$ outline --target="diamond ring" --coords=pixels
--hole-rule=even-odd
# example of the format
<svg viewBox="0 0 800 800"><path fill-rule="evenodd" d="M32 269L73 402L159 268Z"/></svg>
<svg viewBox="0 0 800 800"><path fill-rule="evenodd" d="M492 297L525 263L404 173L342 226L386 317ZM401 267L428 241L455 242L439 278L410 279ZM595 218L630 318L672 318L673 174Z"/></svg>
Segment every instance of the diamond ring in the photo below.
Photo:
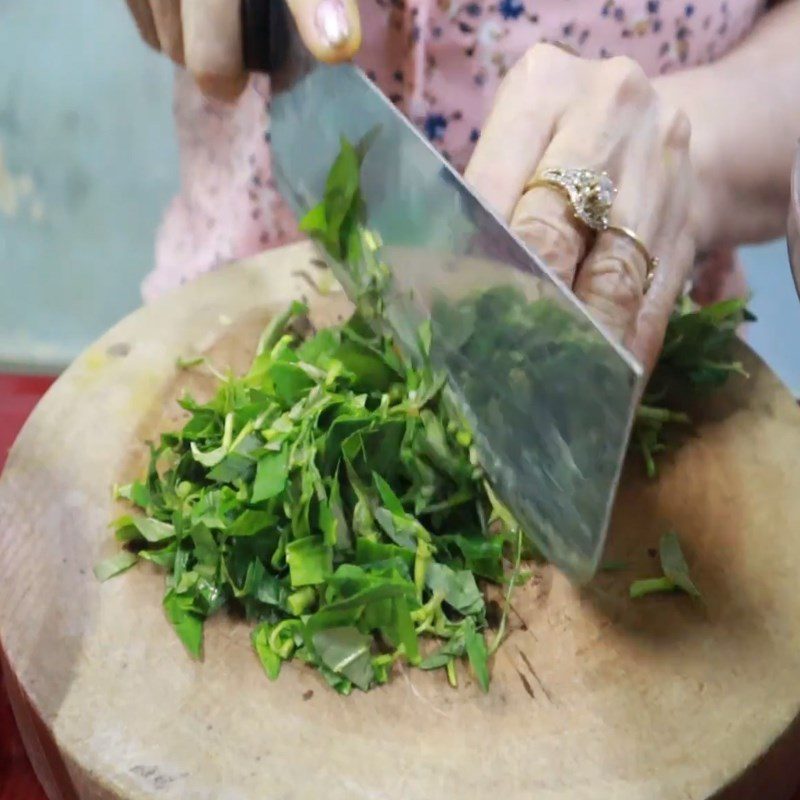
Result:
<svg viewBox="0 0 800 800"><path fill-rule="evenodd" d="M607 173L583 168L552 168L533 178L525 185L523 193L537 186L548 186L558 189L567 197L573 210L575 217L593 231L605 231L609 226L609 213L617 192L616 188Z"/></svg>

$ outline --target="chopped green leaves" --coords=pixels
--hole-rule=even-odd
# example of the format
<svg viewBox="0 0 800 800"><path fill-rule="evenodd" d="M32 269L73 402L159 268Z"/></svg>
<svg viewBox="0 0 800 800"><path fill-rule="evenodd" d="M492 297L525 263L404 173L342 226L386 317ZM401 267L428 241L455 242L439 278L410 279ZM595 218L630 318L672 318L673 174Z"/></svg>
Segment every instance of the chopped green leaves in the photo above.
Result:
<svg viewBox="0 0 800 800"><path fill-rule="evenodd" d="M683 554L677 534L673 532L668 532L661 538L659 550L661 564L664 576L678 588L695 597L701 597L700 592L690 578L688 565Z"/></svg>
<svg viewBox="0 0 800 800"><path fill-rule="evenodd" d="M101 581L105 581L124 572L138 562L139 558L136 554L129 551L123 550L94 566L94 573L97 579Z"/></svg>
<svg viewBox="0 0 800 800"><path fill-rule="evenodd" d="M336 691L364 690L390 680L394 663L420 664L431 647L424 640L445 643L437 662L455 679L454 659L465 658L483 689L489 682L485 603L475 575L502 585L504 581L504 547L515 524L509 513L488 527L493 505L462 423L454 424L444 397L444 382L401 360L390 338L368 326L358 315L339 327L312 334L302 306L294 306L263 334L252 366L243 377L226 376L212 400L201 405L187 396L180 403L190 416L182 430L166 433L154 449L146 478L116 490L117 497L142 509L144 515L124 515L115 524L117 537L128 549L97 568L99 577L111 577L141 559L150 561L168 573L164 612L191 655L201 657L204 620L226 607L239 610L253 623L252 646L268 677L277 678L284 660L297 659L316 668Z"/></svg>
<svg viewBox="0 0 800 800"><path fill-rule="evenodd" d="M636 581L630 586L630 597L639 598L650 594L680 590L696 598L700 598L701 594L689 575L689 567L683 554L677 534L673 532L668 532L661 537L659 549L660 559L663 577L644 579Z"/></svg>
<svg viewBox="0 0 800 800"><path fill-rule="evenodd" d="M463 625L465 647L470 665L481 688L484 692L488 692L489 686L488 654L485 640L483 634L476 630L474 621L470 616Z"/></svg>
<svg viewBox="0 0 800 800"><path fill-rule="evenodd" d="M275 680L279 675L282 661L281 656L272 649L270 642L270 637L273 627L266 623L261 623L252 631L252 640L254 648L262 665L266 674L271 680Z"/></svg>
<svg viewBox="0 0 800 800"><path fill-rule="evenodd" d="M158 543L172 538L175 534L173 526L157 519L126 515L117 519L114 524L117 539L122 542L130 542L142 539L150 543Z"/></svg>
<svg viewBox="0 0 800 800"><path fill-rule="evenodd" d="M443 596L444 601L454 609L465 616L478 615L482 614L484 610L484 599L476 584L473 573L468 570L454 570L446 565L434 562L429 565L426 574L426 582L428 587L434 594L439 593Z"/></svg>
<svg viewBox="0 0 800 800"><path fill-rule="evenodd" d="M359 688L365 691L369 689L374 677L371 657L372 637L362 633L356 627L340 627L321 630L312 636L312 643L322 663L333 672L346 678Z"/></svg>
<svg viewBox="0 0 800 800"><path fill-rule="evenodd" d="M258 461L251 499L252 504L259 503L272 498L281 493L285 487L289 471L288 450L284 448L276 453L268 453Z"/></svg>
<svg viewBox="0 0 800 800"><path fill-rule="evenodd" d="M755 319L746 308L746 299L733 299L698 308L687 298L683 298L672 313L667 329L662 353L647 386L635 423L632 444L641 454L649 477L655 478L657 474L656 457L670 447L678 436L690 428L691 419L687 412L690 403L723 386L732 375L746 376L743 366L733 357L738 328L744 323Z"/></svg>
<svg viewBox="0 0 800 800"><path fill-rule="evenodd" d="M164 598L163 604L167 616L178 636L190 654L195 658L200 658L202 653L203 631L203 616L193 608L192 603L175 590L169 590Z"/></svg>
<svg viewBox="0 0 800 800"><path fill-rule="evenodd" d="M299 587L322 584L329 578L333 571L333 552L331 547L325 543L322 537L313 536L298 539L288 544L286 548L286 560L289 566L291 583L293 587Z"/></svg>

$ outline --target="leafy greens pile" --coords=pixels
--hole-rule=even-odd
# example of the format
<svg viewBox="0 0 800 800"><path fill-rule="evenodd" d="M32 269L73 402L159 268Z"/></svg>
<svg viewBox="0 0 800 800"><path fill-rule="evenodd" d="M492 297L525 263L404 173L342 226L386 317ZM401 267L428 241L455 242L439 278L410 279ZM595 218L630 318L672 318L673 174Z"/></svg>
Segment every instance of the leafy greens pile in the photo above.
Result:
<svg viewBox="0 0 800 800"><path fill-rule="evenodd" d="M247 374L221 376L215 397L203 404L186 395L179 403L190 417L181 430L161 435L143 479L116 489L116 495L144 513L121 516L113 525L124 550L96 567L97 577L107 579L142 561L150 561L168 573L163 609L190 654L201 657L204 621L225 607L253 621L252 643L266 673L276 679L284 661L296 658L318 669L332 687L343 694L385 683L398 660L423 669L443 669L456 686L456 662L465 657L480 687L489 689L488 659L503 640L510 591L521 580L522 532L512 515L495 496L478 461L472 435L450 400L443 379L430 366L431 331L419 329L415 363L403 356L380 324L387 271L376 256L377 243L363 225L364 206L359 189L359 168L363 150L345 143L330 173L324 201L302 223L336 259L362 266L353 276L358 301L356 313L343 325L314 332L303 304L296 303L265 330ZM667 427L689 419L663 406L675 395L718 382L738 368L729 356L743 306L730 305L698 311L681 308L671 322L665 357L654 376L635 435L649 462L664 447ZM507 602L491 637L483 584L505 588Z"/></svg>
<svg viewBox="0 0 800 800"><path fill-rule="evenodd" d="M248 374L224 379L214 400L202 405L185 396L180 405L192 416L180 432L164 434L152 454L146 479L118 489L117 494L142 509L146 516L124 516L116 521L116 537L130 548L119 568L139 559L152 561L170 572L164 608L177 633L193 656L201 655L203 620L226 606L235 606L256 623L252 641L268 675L277 677L283 660L295 657L315 666L341 693L387 681L393 662L401 659L425 669L443 667L455 683L454 661L465 653L481 686L487 688L486 602L475 578L504 582L504 546L519 553L520 534L508 512L493 497L471 452L471 435L452 421L444 401L441 381L430 371L413 369L397 355L389 338L375 333L357 314L341 326L303 338L294 332L308 327L303 305L296 304L266 332ZM423 635L443 641L437 651L423 657L419 641Z"/></svg>
<svg viewBox="0 0 800 800"><path fill-rule="evenodd" d="M685 429L692 422L688 412L692 404L712 391L721 388L732 374L748 377L742 365L734 356L737 329L744 323L756 320L746 307L746 300L736 298L697 308L687 296L679 300L668 324L663 348L638 410L633 439L644 459L648 475L653 478L658 474L654 456L666 450L675 439L675 433Z"/></svg>

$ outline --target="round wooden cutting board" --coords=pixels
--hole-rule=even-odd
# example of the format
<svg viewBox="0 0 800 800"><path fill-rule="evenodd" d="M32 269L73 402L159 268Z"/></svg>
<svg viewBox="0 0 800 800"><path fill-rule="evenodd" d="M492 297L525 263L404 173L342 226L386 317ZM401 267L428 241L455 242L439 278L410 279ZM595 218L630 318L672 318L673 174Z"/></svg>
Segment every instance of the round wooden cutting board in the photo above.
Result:
<svg viewBox="0 0 800 800"><path fill-rule="evenodd" d="M0 632L15 709L39 775L52 799L286 800L319 797L328 800L485 800L705 800L710 797L788 799L798 777L800 681L800 413L788 391L744 346L741 353L752 379L738 380L706 406L699 433L663 463L660 481L647 482L636 459L628 465L616 507L609 558L630 562L628 571L601 574L588 590L578 591L547 567L514 596L511 634L494 659L491 691L484 696L461 669L459 690L448 688L443 674L400 670L387 687L345 698L334 694L312 670L294 663L271 684L250 650L248 625L221 614L207 626L205 662L191 662L161 611L163 575L144 566L102 585L93 578L92 565L115 550L108 523L117 513L110 487L135 475L146 457L143 442L180 418L173 400L187 387L202 395L209 379L175 369L176 357L208 352L218 367L245 367L264 321L299 295L307 295L317 321L329 322L348 310L342 294L311 291L310 285L331 283L302 244L210 275L124 320L79 359L44 398L16 443L0 485ZM661 533L678 530L705 603L681 595L629 600L630 580L660 574L654 550Z"/></svg>

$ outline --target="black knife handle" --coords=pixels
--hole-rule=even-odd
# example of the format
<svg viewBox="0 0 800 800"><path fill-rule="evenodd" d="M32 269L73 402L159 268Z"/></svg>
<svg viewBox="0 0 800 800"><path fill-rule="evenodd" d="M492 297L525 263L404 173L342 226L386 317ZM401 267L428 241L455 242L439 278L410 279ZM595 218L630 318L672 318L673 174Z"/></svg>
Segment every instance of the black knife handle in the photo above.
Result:
<svg viewBox="0 0 800 800"><path fill-rule="evenodd" d="M287 55L289 40L289 14L285 0L241 0L241 18L244 66L248 71L269 73L281 67Z"/></svg>

